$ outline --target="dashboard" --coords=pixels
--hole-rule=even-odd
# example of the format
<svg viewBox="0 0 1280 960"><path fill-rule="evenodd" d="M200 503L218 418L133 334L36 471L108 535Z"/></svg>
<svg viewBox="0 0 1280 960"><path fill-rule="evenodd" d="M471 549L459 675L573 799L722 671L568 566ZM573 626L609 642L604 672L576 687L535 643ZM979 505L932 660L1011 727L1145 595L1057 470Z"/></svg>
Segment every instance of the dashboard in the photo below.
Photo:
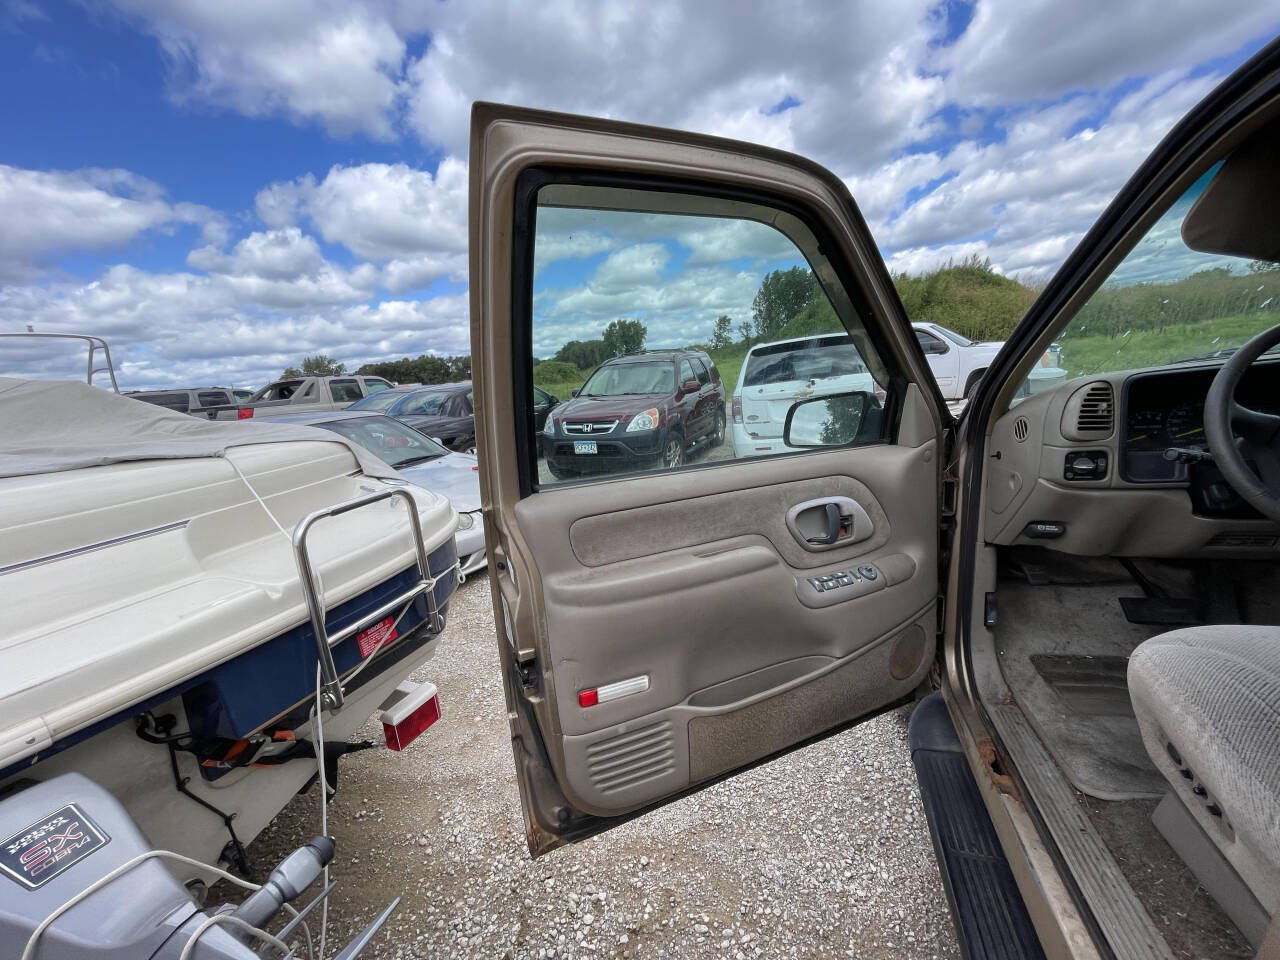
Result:
<svg viewBox="0 0 1280 960"><path fill-rule="evenodd" d="M995 545L1026 544L1083 556L1211 557L1270 557L1280 554L1280 526L1264 518L1238 496L1209 457L1204 425L1204 401L1223 361L1087 375L1051 386L1020 401L994 422L988 437L984 475L984 539ZM1280 415L1280 358L1253 364L1242 379L1235 397L1245 407Z"/></svg>
<svg viewBox="0 0 1280 960"><path fill-rule="evenodd" d="M1125 381L1123 391L1123 427L1120 439L1120 471L1122 479L1132 483L1172 483L1188 481L1191 471L1188 463L1166 458L1166 451L1173 449L1208 451L1204 428L1204 408L1206 396L1219 367L1198 367L1190 370L1163 370L1133 375ZM1280 413L1280 363L1254 364L1246 373L1237 391L1237 400L1245 406L1265 412Z"/></svg>

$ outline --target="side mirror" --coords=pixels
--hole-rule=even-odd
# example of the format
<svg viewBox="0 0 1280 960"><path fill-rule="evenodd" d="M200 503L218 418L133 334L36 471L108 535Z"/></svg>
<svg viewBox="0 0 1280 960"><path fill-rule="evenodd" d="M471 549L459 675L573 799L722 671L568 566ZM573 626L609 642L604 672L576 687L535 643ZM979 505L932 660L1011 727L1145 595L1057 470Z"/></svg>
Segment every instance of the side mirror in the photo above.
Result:
<svg viewBox="0 0 1280 960"><path fill-rule="evenodd" d="M857 439L866 413L871 405L871 394L861 391L805 399L792 405L788 411L784 427L784 442L788 447L805 448L846 446Z"/></svg>
<svg viewBox="0 0 1280 960"><path fill-rule="evenodd" d="M700 384L695 378L684 382L681 386L681 391L686 394L699 392Z"/></svg>
<svg viewBox="0 0 1280 960"><path fill-rule="evenodd" d="M578 397L580 388L575 388L570 391L571 397Z"/></svg>
<svg viewBox="0 0 1280 960"><path fill-rule="evenodd" d="M949 350L948 346L942 341L937 339L929 339L922 344L923 352L927 355L941 355L946 354Z"/></svg>

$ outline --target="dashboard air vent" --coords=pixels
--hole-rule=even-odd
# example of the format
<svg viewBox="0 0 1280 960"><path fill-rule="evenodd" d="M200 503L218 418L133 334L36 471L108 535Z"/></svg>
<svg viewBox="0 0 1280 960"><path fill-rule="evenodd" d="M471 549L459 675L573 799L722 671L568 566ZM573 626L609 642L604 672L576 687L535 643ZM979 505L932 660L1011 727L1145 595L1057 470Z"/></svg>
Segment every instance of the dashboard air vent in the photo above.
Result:
<svg viewBox="0 0 1280 960"><path fill-rule="evenodd" d="M1015 419L1012 428L1012 433L1015 440L1020 443L1025 441L1029 435L1030 430L1029 423L1026 417L1020 416Z"/></svg>
<svg viewBox="0 0 1280 960"><path fill-rule="evenodd" d="M1112 385L1106 381L1096 381L1078 388L1067 401L1061 424L1063 436L1068 440L1081 441L1097 440L1110 436L1115 429L1115 414L1114 393Z"/></svg>

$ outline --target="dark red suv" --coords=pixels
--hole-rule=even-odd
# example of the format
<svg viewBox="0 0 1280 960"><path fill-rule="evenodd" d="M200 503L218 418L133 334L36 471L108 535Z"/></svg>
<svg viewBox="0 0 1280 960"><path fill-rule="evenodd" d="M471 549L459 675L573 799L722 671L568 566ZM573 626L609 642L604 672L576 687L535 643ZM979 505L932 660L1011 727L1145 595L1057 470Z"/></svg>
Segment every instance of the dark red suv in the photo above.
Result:
<svg viewBox="0 0 1280 960"><path fill-rule="evenodd" d="M563 480L587 474L622 472L656 467L671 468L683 463L688 453L704 445L719 446L725 439L726 397L718 369L707 354L698 350L655 351L612 359L597 367L568 402L559 406L548 416L541 436L544 455L552 475Z"/></svg>

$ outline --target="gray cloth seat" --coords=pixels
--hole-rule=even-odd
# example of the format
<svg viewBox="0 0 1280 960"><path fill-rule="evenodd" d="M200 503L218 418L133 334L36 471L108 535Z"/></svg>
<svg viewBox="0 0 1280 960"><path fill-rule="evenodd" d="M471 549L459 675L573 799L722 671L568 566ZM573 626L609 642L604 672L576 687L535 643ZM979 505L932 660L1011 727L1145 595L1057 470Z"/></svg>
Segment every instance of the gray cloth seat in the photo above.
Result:
<svg viewBox="0 0 1280 960"><path fill-rule="evenodd" d="M1147 751L1172 788L1267 912L1274 916L1280 897L1280 626L1230 626L1183 628L1148 639L1133 652L1128 664L1128 687Z"/></svg>

